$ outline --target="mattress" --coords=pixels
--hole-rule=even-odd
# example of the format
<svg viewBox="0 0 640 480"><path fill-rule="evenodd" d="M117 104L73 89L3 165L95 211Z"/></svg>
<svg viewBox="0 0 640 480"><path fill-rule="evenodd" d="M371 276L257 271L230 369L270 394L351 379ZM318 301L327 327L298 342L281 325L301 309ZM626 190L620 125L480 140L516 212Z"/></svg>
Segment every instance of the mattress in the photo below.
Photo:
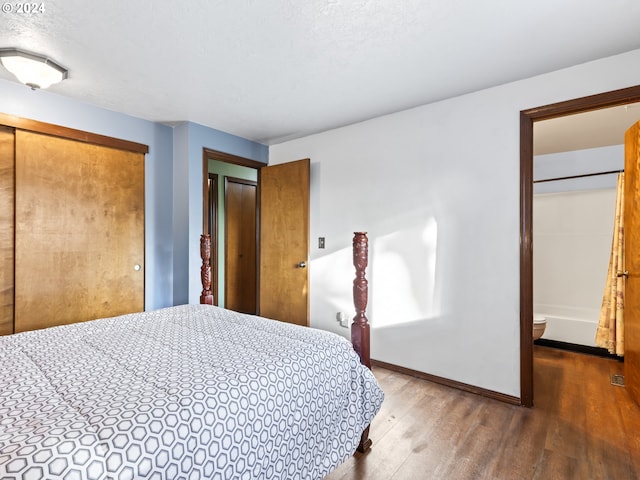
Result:
<svg viewBox="0 0 640 480"><path fill-rule="evenodd" d="M361 364L349 341L335 334L238 313L207 305L185 305L0 337L0 478L5 479L260 479L321 479L356 451L361 434L379 410L384 394L370 371Z"/></svg>

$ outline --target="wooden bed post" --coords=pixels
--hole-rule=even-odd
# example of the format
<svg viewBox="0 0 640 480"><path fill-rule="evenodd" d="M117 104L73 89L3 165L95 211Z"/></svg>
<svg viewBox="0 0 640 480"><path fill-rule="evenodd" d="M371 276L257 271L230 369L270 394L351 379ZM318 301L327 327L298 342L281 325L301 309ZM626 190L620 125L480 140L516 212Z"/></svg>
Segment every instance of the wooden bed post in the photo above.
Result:
<svg viewBox="0 0 640 480"><path fill-rule="evenodd" d="M213 305L213 295L211 289L211 265L210 261L211 243L211 238L209 234L202 234L200 240L200 255L202 260L201 273L201 281L203 289L200 298L200 304L206 304Z"/></svg>
<svg viewBox="0 0 640 480"><path fill-rule="evenodd" d="M353 296L356 313L351 328L351 338L353 346L360 358L361 363L371 369L370 352L370 327L365 312L368 300L368 283L365 277L365 272L368 262L368 240L366 232L355 232L353 242L353 261L356 271L356 276L353 283ZM367 427L362 434L360 442L356 450L364 454L370 449L372 442L368 437L369 431L369 427Z"/></svg>
<svg viewBox="0 0 640 480"><path fill-rule="evenodd" d="M353 283L353 296L356 313L351 328L351 338L354 348L360 357L361 363L371 368L370 356L369 325L365 312L368 300L368 283L365 277L365 272L368 262L368 240L366 232L355 232L353 242L353 261L356 271L356 276Z"/></svg>

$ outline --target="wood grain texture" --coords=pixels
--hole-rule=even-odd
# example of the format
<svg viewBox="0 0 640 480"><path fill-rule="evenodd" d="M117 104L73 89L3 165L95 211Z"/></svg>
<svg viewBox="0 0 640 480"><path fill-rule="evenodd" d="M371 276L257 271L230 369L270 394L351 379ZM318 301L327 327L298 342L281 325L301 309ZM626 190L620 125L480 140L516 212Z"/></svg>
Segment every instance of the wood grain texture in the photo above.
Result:
<svg viewBox="0 0 640 480"><path fill-rule="evenodd" d="M257 254L256 229L257 199L257 187L255 182L227 177L225 183L225 308L243 313L256 314L257 310L257 281L256 276Z"/></svg>
<svg viewBox="0 0 640 480"><path fill-rule="evenodd" d="M15 201L14 194L15 172L14 133L12 128L0 127L0 335L12 334L14 330L14 211Z"/></svg>
<svg viewBox="0 0 640 480"><path fill-rule="evenodd" d="M533 326L533 119L521 111L520 118L520 391L520 400L523 405L529 407L533 405L533 359L532 354L533 336L532 332Z"/></svg>
<svg viewBox="0 0 640 480"><path fill-rule="evenodd" d="M308 282L308 267L302 268L298 266L301 262L308 263L309 241L309 171L310 163L307 159L262 168L259 175L260 205L259 312L262 316L300 325L308 325L309 317Z"/></svg>
<svg viewBox="0 0 640 480"><path fill-rule="evenodd" d="M355 278L353 282L353 300L356 313L351 326L351 341L354 349L359 356L361 363L371 369L370 344L370 327L366 314L366 309L368 301L368 282L366 278L366 270L368 263L368 238L366 232L354 232L352 248L353 263L355 268ZM361 435L361 439L357 448L358 452L364 453L368 451L372 445L372 441L369 437L370 426L367 426Z"/></svg>
<svg viewBox="0 0 640 480"><path fill-rule="evenodd" d="M144 155L65 139L17 130L16 135L16 220L15 331L21 331L144 310Z"/></svg>
<svg viewBox="0 0 640 480"><path fill-rule="evenodd" d="M210 178L209 171L209 160L215 160L227 163L244 166L257 169L264 167L265 163L227 153L203 147L202 156L203 193L203 233L207 233L211 234L214 240L216 237L213 231L209 228L211 224L209 220L209 214L212 200L208 179ZM214 286L218 283L214 281ZM217 293L216 300L217 302ZM214 273L215 276L215 268Z"/></svg>
<svg viewBox="0 0 640 480"><path fill-rule="evenodd" d="M24 118L6 114L0 112L0 125L3 125L26 131L45 134L91 144L103 146L144 154L148 153L149 149L147 145L88 132L57 125Z"/></svg>
<svg viewBox="0 0 640 480"><path fill-rule="evenodd" d="M201 268L201 279L202 289L200 297L200 303L212 305L214 304L214 300L211 289L212 285L211 280L212 276L211 274L212 270L211 265L211 236L208 234L202 234L200 238L200 256L202 261Z"/></svg>
<svg viewBox="0 0 640 480"><path fill-rule="evenodd" d="M625 285L624 332L625 383L632 397L640 406L640 183L639 179L640 159L640 121L628 129L625 135L625 181L624 204L624 234L625 270L629 272Z"/></svg>
<svg viewBox="0 0 640 480"><path fill-rule="evenodd" d="M371 369L370 346L370 327L366 314L366 309L368 301L368 282L366 278L366 270L368 263L368 240L366 232L355 232L352 245L353 249L353 262L355 269L355 278L353 282L353 300L356 313L351 326L351 340L355 350L359 355L361 363Z"/></svg>
<svg viewBox="0 0 640 480"><path fill-rule="evenodd" d="M356 480L453 479L457 480L600 479L640 479L640 409L633 403L625 389L610 384L610 373L622 373L623 364L616 360L534 346L534 380L536 405L532 408L511 405L374 366L373 370L385 393L385 401L370 427L375 442L367 454L354 454L325 480Z"/></svg>

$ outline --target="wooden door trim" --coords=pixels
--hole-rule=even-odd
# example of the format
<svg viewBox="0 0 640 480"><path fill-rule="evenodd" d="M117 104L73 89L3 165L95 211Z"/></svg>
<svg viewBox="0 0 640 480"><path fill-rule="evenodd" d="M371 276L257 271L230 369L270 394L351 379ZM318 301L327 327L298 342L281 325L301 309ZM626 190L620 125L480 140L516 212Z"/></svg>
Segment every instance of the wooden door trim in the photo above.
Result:
<svg viewBox="0 0 640 480"><path fill-rule="evenodd" d="M221 161L238 165L250 167L258 169L266 165L267 164L257 161L253 160L243 157L215 150L203 146L203 155L209 159Z"/></svg>
<svg viewBox="0 0 640 480"><path fill-rule="evenodd" d="M217 242L219 226L218 224L219 220L218 191L219 185L219 175L215 173L208 173L207 177L211 182L213 188L208 188L208 204L213 207L209 210L204 212L208 219L207 222L208 227L206 231L210 232L211 246L210 258L212 263L211 267L212 273L212 283L211 290L213 297L213 305L219 306L219 294L218 287L219 277L217 268L212 267L218 265L218 242Z"/></svg>
<svg viewBox="0 0 640 480"><path fill-rule="evenodd" d="M258 171L263 167L267 166L267 164L246 158L223 152L206 147L203 147L202 161L203 177L203 233L207 234L211 234L208 228L208 214L210 206L209 201L208 183L209 167L208 163L210 159L257 169Z"/></svg>
<svg viewBox="0 0 640 480"><path fill-rule="evenodd" d="M520 112L520 351L521 405L529 407L533 406L533 344L532 335L533 301L533 259L532 240L533 218L533 126L534 122L610 107L640 102L640 85L528 109Z"/></svg>
<svg viewBox="0 0 640 480"><path fill-rule="evenodd" d="M211 257L213 264L211 265L214 276L216 276L215 285L218 286L217 270L218 258L216 253L217 249L213 247L215 238L209 228L209 220L208 220L211 203L208 185L209 171L209 160L215 160L256 169L258 173L257 189L256 193L258 197L256 208L256 246L257 250L256 281L259 286L259 269L258 265L259 259L259 224L260 212L259 193L260 169L268 165L267 164L243 157L238 156L206 147L203 147L202 160L203 182L203 233L211 235L212 241L212 248ZM217 289L214 295L214 300L217 306ZM256 299L258 305L259 298Z"/></svg>
<svg viewBox="0 0 640 480"><path fill-rule="evenodd" d="M257 170L257 188L256 192L257 196L256 213L256 243L257 247L256 270L256 283L257 287L256 292L256 307L257 315L260 315L261 295L260 293L261 289L261 257L262 253L261 248L261 219L262 205L261 196L262 198L261 188L262 168L268 166L266 165Z"/></svg>
<svg viewBox="0 0 640 480"><path fill-rule="evenodd" d="M253 180L236 177L229 176L225 176L225 186L227 182L239 183L239 184L255 186L257 187L258 183L258 182ZM225 189L225 199L226 197L226 187Z"/></svg>
<svg viewBox="0 0 640 480"><path fill-rule="evenodd" d="M147 145L97 134L74 129L58 125L38 121L1 113L0 114L0 124L17 129L39 133L101 146L114 148L137 153L148 154L149 148Z"/></svg>

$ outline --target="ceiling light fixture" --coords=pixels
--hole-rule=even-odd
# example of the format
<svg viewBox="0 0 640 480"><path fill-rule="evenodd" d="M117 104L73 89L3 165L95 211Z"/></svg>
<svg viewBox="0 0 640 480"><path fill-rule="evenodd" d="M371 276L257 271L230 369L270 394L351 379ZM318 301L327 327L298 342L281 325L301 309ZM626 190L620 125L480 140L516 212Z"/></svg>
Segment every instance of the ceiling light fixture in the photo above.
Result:
<svg viewBox="0 0 640 480"><path fill-rule="evenodd" d="M44 56L15 48L0 48L0 61L4 67L10 72L22 83L30 87L34 90L38 88L46 88L55 83L57 83L68 77L68 70L58 64L52 60Z"/></svg>

